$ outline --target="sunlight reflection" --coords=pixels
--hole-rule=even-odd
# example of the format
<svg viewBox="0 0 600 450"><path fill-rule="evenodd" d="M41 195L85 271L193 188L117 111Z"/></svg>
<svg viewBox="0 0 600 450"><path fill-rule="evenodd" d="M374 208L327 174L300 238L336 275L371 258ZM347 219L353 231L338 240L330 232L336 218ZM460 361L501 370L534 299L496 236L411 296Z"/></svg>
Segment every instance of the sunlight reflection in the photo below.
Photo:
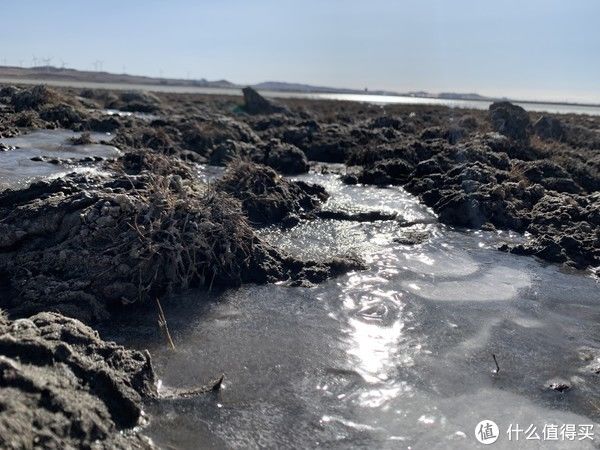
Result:
<svg viewBox="0 0 600 450"><path fill-rule="evenodd" d="M372 389L362 393L359 398L360 404L366 407L387 409L389 406L386 405L389 401L397 397L402 393L409 393L412 391L412 387L403 381L391 387L382 388L376 389Z"/></svg>
<svg viewBox="0 0 600 450"><path fill-rule="evenodd" d="M352 336L353 344L348 353L357 359L357 363L356 370L369 382L374 382L388 379L387 370L396 364L396 360L395 355L397 351L398 341L404 327L404 323L399 320L392 323L392 325L387 327L378 322L374 323L365 322L355 318L350 318L349 323L352 328Z"/></svg>

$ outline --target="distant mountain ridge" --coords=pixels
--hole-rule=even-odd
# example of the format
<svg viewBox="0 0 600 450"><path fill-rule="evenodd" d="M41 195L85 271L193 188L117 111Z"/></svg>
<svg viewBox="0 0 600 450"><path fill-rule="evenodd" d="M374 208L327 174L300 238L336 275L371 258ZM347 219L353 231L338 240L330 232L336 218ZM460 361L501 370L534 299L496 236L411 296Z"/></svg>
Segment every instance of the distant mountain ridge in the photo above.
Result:
<svg viewBox="0 0 600 450"><path fill-rule="evenodd" d="M244 87L245 85L236 84L226 80L187 79L155 77L125 74L118 74L101 71L87 71L68 68L60 68L52 66L41 66L28 68L5 66L0 66L0 78L9 78L33 80L49 80L104 83L119 83L145 85L190 86L213 88L230 88L235 89ZM264 81L250 86L258 90L286 92L317 93L338 93L380 95L413 95L413 93L404 94L392 91L378 90L372 91L367 89L363 90L312 85L308 84L273 81ZM417 96L422 97L436 98L436 95L421 91ZM460 98L461 94L443 94L451 98ZM482 97L477 94L466 94L470 97L473 96Z"/></svg>
<svg viewBox="0 0 600 450"><path fill-rule="evenodd" d="M204 87L225 88L237 88L238 86L226 80L209 81L205 79L195 80L154 77L124 74L117 74L100 71L83 71L75 69L65 68L60 68L52 66L41 66L29 68L13 67L4 67L0 66L0 77L7 78L22 78L27 79L75 81L82 82L115 83L121 83L149 85L192 86Z"/></svg>
<svg viewBox="0 0 600 450"><path fill-rule="evenodd" d="M3 81L14 80L28 80L29 82L37 80L41 83L45 81L72 82L82 82L125 84L150 86L154 85L230 89L240 89L248 85L235 84L227 80L186 79L145 76L141 75L119 74L101 71L89 71L49 66L43 66L27 68L10 66L0 66L0 77ZM381 90L355 89L318 86L308 84L273 81L265 81L251 86L258 90L279 92L314 93L340 93L344 94L404 96L422 98L473 101L488 101L509 100L508 98L487 97L476 93L460 93L444 92L436 94L423 91L412 91L405 93ZM587 106L597 106L599 105L588 103L540 101L510 99L509 101L524 103L563 104Z"/></svg>
<svg viewBox="0 0 600 450"><path fill-rule="evenodd" d="M366 89L362 90L356 89L331 87L310 85L310 84L293 83L273 81L267 81L252 85L255 89L262 90L266 90L290 92L319 93L349 93L354 94L387 95L403 95L396 92L379 90L373 91Z"/></svg>

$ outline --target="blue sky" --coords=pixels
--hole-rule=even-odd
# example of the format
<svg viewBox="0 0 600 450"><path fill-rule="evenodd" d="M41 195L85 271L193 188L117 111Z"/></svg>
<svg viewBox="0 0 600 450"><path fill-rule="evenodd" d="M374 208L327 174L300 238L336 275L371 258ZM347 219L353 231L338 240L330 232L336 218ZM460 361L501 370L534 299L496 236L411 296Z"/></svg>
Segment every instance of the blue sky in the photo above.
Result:
<svg viewBox="0 0 600 450"><path fill-rule="evenodd" d="M102 59L104 70L140 74L230 80L241 84L272 80L356 88L468 92L536 99L600 101L600 0L395 0L344 1L322 0L289 1L285 0L238 1L232 0L113 1L30 1L3 1L0 5L0 63L31 65L33 56L41 58L51 57L54 66L65 62L70 67L92 70L94 61Z"/></svg>

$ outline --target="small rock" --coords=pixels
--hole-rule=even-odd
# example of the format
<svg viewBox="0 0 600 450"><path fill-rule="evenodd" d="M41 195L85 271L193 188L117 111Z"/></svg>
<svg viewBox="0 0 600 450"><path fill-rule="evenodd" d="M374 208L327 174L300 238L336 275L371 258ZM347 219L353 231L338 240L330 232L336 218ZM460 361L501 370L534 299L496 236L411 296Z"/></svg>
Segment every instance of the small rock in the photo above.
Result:
<svg viewBox="0 0 600 450"><path fill-rule="evenodd" d="M525 141L529 139L529 135L530 121L528 113L521 107L508 102L494 102L489 108L489 117L494 130L516 141Z"/></svg>
<svg viewBox="0 0 600 450"><path fill-rule="evenodd" d="M242 90L244 97L244 110L250 114L266 114L283 113L288 112L286 108L271 101L265 98L254 89L250 87L246 87Z"/></svg>
<svg viewBox="0 0 600 450"><path fill-rule="evenodd" d="M555 379L548 381L545 385L547 389L556 391L561 393L571 389L571 386L568 381L561 379Z"/></svg>
<svg viewBox="0 0 600 450"><path fill-rule="evenodd" d="M416 231L410 231L405 233L401 236L393 239L393 242L397 243L401 245L410 246L418 245L423 243L427 241L430 235L426 232Z"/></svg>
<svg viewBox="0 0 600 450"><path fill-rule="evenodd" d="M564 135L564 129L563 125L561 121L555 118L548 116L543 116L537 120L533 126L534 131L536 135L545 140L561 140Z"/></svg>
<svg viewBox="0 0 600 450"><path fill-rule="evenodd" d="M276 139L269 141L265 149L265 158L264 163L280 172L280 173L288 175L294 175L308 172L309 168L309 164L304 152L292 144L283 143Z"/></svg>

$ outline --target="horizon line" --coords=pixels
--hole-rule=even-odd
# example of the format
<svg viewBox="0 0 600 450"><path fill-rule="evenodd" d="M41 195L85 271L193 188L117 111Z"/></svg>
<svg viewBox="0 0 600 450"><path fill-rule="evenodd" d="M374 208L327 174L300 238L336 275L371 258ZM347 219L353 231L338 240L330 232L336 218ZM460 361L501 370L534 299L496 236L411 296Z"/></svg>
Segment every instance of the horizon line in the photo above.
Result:
<svg viewBox="0 0 600 450"><path fill-rule="evenodd" d="M307 91L296 91L292 89L282 89L270 88L276 92L288 92L324 94L342 94L423 98L446 100L491 102L498 101L510 101L514 103L523 103L578 106L587 107L600 107L600 101L594 102L582 102L577 100L557 99L548 100L539 98L520 99L509 95L495 96L484 95L472 90L468 92L445 90L436 92L425 89L412 89L402 92L386 89L353 88L325 86L303 82L267 80L253 83L238 83L224 78L212 80L203 77L197 78L154 76L145 74L137 74L126 72L113 72L106 70L80 69L72 67L59 67L51 64L25 67L17 65L0 65L0 71L7 69L25 71L32 71L37 75L44 75L42 69L47 70L52 69L55 74L68 71L89 74L106 75L116 77L121 76L135 78L144 78L150 81L155 80L156 86L160 86L162 82L168 82L181 83L170 85L186 87L186 83L210 83L215 84L224 83L230 86L203 86L207 88L224 89L240 89L246 86L255 87L265 84L295 85L305 87ZM17 80L20 76L0 73L0 78L8 78ZM102 84L108 84L112 81L87 80L87 81ZM134 82L120 81L125 84L135 84ZM29 78L24 78L34 82L36 78ZM70 80L72 81L86 82L86 80ZM457 98L450 98L444 96L457 96ZM69 79L62 80L68 83ZM268 87L262 90L270 90Z"/></svg>

